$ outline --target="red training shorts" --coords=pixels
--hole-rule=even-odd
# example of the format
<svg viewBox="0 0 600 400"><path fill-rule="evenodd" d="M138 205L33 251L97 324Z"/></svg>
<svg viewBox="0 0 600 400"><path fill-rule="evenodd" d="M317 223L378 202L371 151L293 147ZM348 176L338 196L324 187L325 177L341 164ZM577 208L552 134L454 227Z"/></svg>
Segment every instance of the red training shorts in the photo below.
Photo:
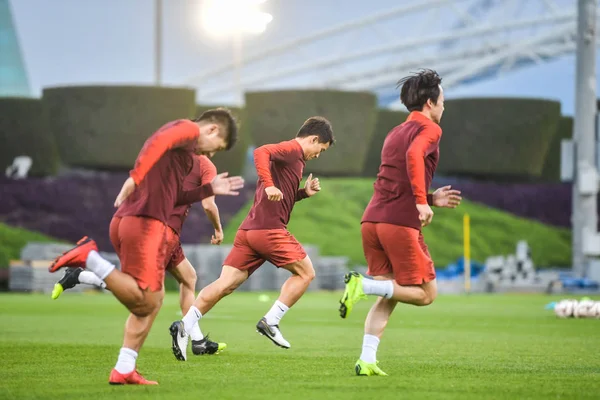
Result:
<svg viewBox="0 0 600 400"><path fill-rule="evenodd" d="M182 246L178 235L176 238L176 243L172 252L172 254L169 260L166 268L167 270L175 268L186 258L182 248Z"/></svg>
<svg viewBox="0 0 600 400"><path fill-rule="evenodd" d="M224 264L243 271L248 271L249 276L261 266L265 261L269 261L277 267L282 267L304 259L307 255L300 243L295 238L290 232L285 229L267 229L263 230L238 230L235 237L232 250L226 258Z"/></svg>
<svg viewBox="0 0 600 400"><path fill-rule="evenodd" d="M393 273L395 281L400 285L420 285L434 280L436 276L434 266L421 232L413 228L384 223L378 223L364 222L361 227L362 240L364 253L368 266L368 273L371 277Z"/></svg>
<svg viewBox="0 0 600 400"><path fill-rule="evenodd" d="M166 265L173 252L177 237L173 231L162 222L152 218L133 216L127 216L120 218L115 216L111 221L109 231L110 239L121 262L121 271L131 276L135 279L142 290L148 289L153 292L162 290Z"/></svg>

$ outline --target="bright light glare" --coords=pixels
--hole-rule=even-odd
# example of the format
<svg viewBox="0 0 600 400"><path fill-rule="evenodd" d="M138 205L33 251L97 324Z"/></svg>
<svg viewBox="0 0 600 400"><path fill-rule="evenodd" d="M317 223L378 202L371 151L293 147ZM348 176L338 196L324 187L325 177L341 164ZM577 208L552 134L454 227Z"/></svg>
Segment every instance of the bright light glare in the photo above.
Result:
<svg viewBox="0 0 600 400"><path fill-rule="evenodd" d="M202 9L202 22L205 29L210 33L216 35L229 35L237 33L250 33L259 34L265 31L267 26L273 19L272 15L264 12L260 11L259 6L267 0L205 0Z"/></svg>

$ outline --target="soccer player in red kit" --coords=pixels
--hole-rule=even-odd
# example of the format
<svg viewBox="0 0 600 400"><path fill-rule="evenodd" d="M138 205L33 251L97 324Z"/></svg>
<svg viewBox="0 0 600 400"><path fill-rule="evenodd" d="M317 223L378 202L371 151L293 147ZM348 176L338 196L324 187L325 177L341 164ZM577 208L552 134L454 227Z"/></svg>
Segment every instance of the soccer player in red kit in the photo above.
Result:
<svg viewBox="0 0 600 400"><path fill-rule="evenodd" d="M391 130L383 144L380 167L374 186L374 193L362 217L361 231L364 252L368 267L368 274L375 279L367 279L354 271L345 276L346 288L340 303L340 314L343 319L348 316L356 302L370 295L379 296L366 318L362 353L355 366L356 375L387 375L377 366L376 353L380 339L397 302L423 306L431 304L437 296L436 276L433 263L420 230L431 222L434 214L430 206L455 208L461 202L460 192L448 186L438 189L431 195L427 195L439 158L439 144L442 133L439 123L444 109L444 96L439 75L433 70L424 70L401 80L401 100L410 112L407 121Z"/></svg>
<svg viewBox="0 0 600 400"><path fill-rule="evenodd" d="M178 282L180 286L180 306L184 316L195 299L195 289L197 278L196 271L189 261L185 256L179 239L178 239L166 269ZM106 283L90 271L78 268L68 268L64 275L55 285L52 295L52 299L57 299L64 291L72 288L79 284L87 284L106 288ZM183 190L191 190L211 182L217 176L217 169L207 156L195 156L193 167L189 175L184 179ZM195 355L214 354L222 350L227 346L223 343L216 343L203 336L198 324L195 324L190 335L192 342L192 350ZM218 208L215 202L215 196L210 196L201 201L205 212L214 227L215 232L211 239L211 243L215 245L221 244L223 239L223 232ZM169 226L179 238L181 231L184 222L192 205L180 205L175 208L168 221Z"/></svg>
<svg viewBox="0 0 600 400"><path fill-rule="evenodd" d="M169 219L168 224L177 235L177 243L167 266L167 271L171 273L180 284L180 304L182 315L185 315L193 304L195 299L195 289L197 276L194 268L184 254L179 238L183 224L189 212L191 205L182 205L175 208ZM198 156L195 161L191 172L185 179L183 189L191 190L211 182L217 176L217 169L207 156ZM195 355L214 354L222 350L227 346L223 343L217 343L209 340L208 336L204 336L201 331L197 322L193 327L190 334L192 341L192 351ZM202 199L202 205L214 229L214 234L211 239L211 244L220 245L223 240L223 232L218 209L213 196Z"/></svg>
<svg viewBox="0 0 600 400"><path fill-rule="evenodd" d="M186 360L187 341L193 326L221 299L232 292L267 260L277 267L286 269L293 274L283 285L278 299L267 314L256 324L257 331L272 340L275 344L287 349L291 346L283 337L279 329L279 322L289 308L295 304L307 289L315 274L312 262L300 244L286 228L295 203L317 193L321 189L318 180L309 175L303 189L299 189L306 161L317 157L334 143L334 139L331 124L323 117L311 117L304 123L294 139L276 144L270 144L259 147L254 152L254 160L259 178L253 205L237 232L232 250L225 259L221 275L218 279L201 290L194 304L182 320L174 322L170 327L172 338L172 349L177 360Z"/></svg>
<svg viewBox="0 0 600 400"><path fill-rule="evenodd" d="M206 112L194 121L179 120L166 124L148 139L139 154L134 167L116 199L115 206L119 207L110 224L110 237L121 262L121 271L115 269L114 265L100 256L95 242L88 238L81 239L76 247L59 256L49 268L52 273L63 267L84 267L95 274L130 312L125 328L124 342L116 365L110 375L109 384L158 384L142 377L137 371L135 366L138 353L162 304L164 295L163 284L165 267L176 243L176 235L167 225L168 220L177 204L188 204L216 194L235 195L235 190L243 186L243 180L238 177L226 178L226 174L218 175L211 183L189 191L183 191L183 182L193 166L194 154L209 154L231 148L237 138L237 124L227 109L214 109Z"/></svg>

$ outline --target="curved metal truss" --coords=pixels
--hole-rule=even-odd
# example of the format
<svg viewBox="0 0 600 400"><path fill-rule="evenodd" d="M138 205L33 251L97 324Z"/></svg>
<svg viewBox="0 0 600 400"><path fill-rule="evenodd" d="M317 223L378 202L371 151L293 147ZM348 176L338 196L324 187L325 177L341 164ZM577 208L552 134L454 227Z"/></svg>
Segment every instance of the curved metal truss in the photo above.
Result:
<svg viewBox="0 0 600 400"><path fill-rule="evenodd" d="M247 56L241 64L229 63L187 80L186 83L199 89L200 96L204 101L236 98L240 91L291 88L322 88L346 90L367 90L376 92L381 104L394 106L397 95L395 84L398 78L413 70L423 67L434 68L443 75L446 88L481 79L487 79L524 66L546 61L575 51L576 43L577 1L568 0L422 0L322 30L298 39L292 40ZM234 78L239 72L240 82Z"/></svg>

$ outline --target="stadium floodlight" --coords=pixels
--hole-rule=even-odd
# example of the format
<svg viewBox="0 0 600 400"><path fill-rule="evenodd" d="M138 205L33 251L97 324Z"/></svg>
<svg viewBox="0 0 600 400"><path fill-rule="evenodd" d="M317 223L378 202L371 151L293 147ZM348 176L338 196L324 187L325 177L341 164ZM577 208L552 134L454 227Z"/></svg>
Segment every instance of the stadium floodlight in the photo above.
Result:
<svg viewBox="0 0 600 400"><path fill-rule="evenodd" d="M235 75L234 80L239 103L242 103L243 93L243 88L241 82L241 72L243 64L242 34L260 34L264 32L267 26L273 19L272 15L261 11L259 6L267 0L204 0L202 11L202 24L205 30L210 34L216 36L230 36L233 40L233 58L235 67L234 70Z"/></svg>
<svg viewBox="0 0 600 400"><path fill-rule="evenodd" d="M261 11L259 6L267 0L205 0L203 4L202 13L202 24L206 31L216 36L229 36L246 33L255 34L263 33L273 18L271 14Z"/></svg>

